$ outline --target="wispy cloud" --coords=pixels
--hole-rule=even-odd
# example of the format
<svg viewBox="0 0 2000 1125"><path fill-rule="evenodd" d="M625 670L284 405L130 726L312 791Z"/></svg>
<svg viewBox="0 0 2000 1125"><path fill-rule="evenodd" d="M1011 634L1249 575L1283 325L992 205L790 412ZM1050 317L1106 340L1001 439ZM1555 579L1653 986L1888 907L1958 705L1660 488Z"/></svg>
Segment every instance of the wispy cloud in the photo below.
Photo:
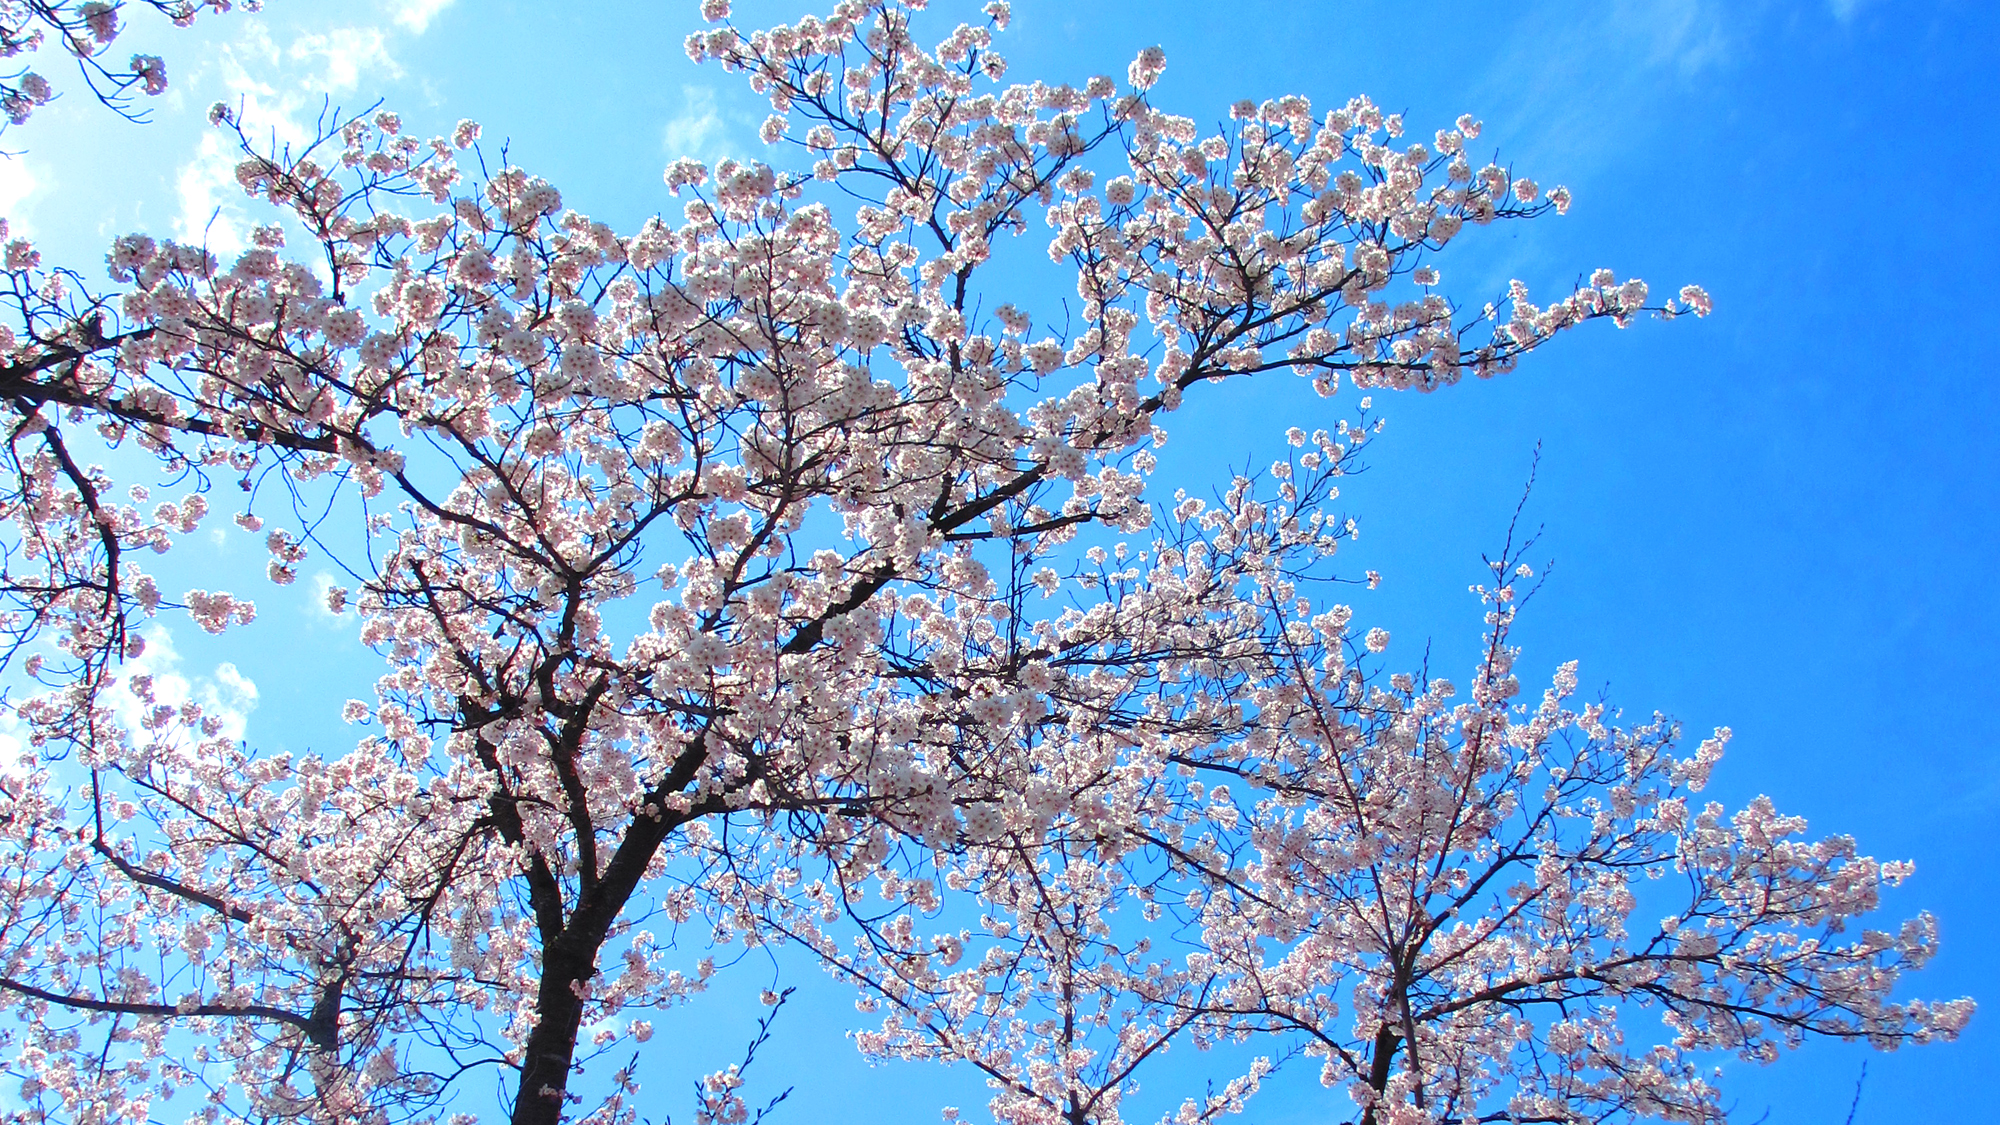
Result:
<svg viewBox="0 0 2000 1125"><path fill-rule="evenodd" d="M1713 72L1741 62L1747 22L1757 19L1762 0L1742 0L1727 6L1717 0L1616 0L1583 16L1536 10L1512 27L1474 90L1475 115L1506 126L1507 154L1536 172L1576 179L1645 132L1645 124L1671 107L1691 81L1707 81Z"/></svg>
<svg viewBox="0 0 2000 1125"><path fill-rule="evenodd" d="M258 686L230 662L219 663L208 675L190 678L179 671L182 660L173 643L171 633L160 625L147 630L145 652L120 667L120 683L109 692L108 701L119 723L134 732L140 731L146 707L127 685L133 677L144 675L152 678L152 699L155 704L179 707L190 701L199 705L205 717L220 720L219 734L238 741L246 734L248 716L257 706L259 695Z"/></svg>
<svg viewBox="0 0 2000 1125"><path fill-rule="evenodd" d="M1870 5L1874 0L1828 0L1828 6L1835 19L1843 23L1849 22L1864 8Z"/></svg>
<svg viewBox="0 0 2000 1125"><path fill-rule="evenodd" d="M219 138L206 134L199 142L195 158L182 166L177 173L175 190L179 207L173 223L176 238L181 242L205 246L222 258L227 259L241 252L248 244L238 188L233 175L234 153L225 150Z"/></svg>
<svg viewBox="0 0 2000 1125"><path fill-rule="evenodd" d="M345 604L348 598L347 588L332 571L322 570L313 575L314 597L306 612L314 624L352 631L357 619L351 614L345 612ZM343 607L342 612L334 612L334 594L336 590L342 591L339 596Z"/></svg>
<svg viewBox="0 0 2000 1125"><path fill-rule="evenodd" d="M273 40L264 25L252 22L220 52L219 75L225 101L253 135L269 136L281 144L300 144L310 135L310 124L330 96L352 93L366 80L398 78L402 71L388 49L388 36L381 28L343 28L301 35L282 46ZM176 238L205 246L226 260L246 248L248 219L233 169L241 156L223 134L212 132L202 135L193 158L178 168L175 184L178 208L174 223Z"/></svg>
<svg viewBox="0 0 2000 1125"><path fill-rule="evenodd" d="M34 233L29 202L42 185L27 162L25 154L0 155L0 216L8 220L10 235L32 237Z"/></svg>
<svg viewBox="0 0 2000 1125"><path fill-rule="evenodd" d="M22 782L30 775L37 765L37 756L30 746L28 724L21 720L12 708L0 709L0 781L18 793Z"/></svg>
<svg viewBox="0 0 2000 1125"><path fill-rule="evenodd" d="M1730 28L1723 15L1723 7L1708 0L1626 0L1611 9L1613 32L1643 45L1650 64L1670 66L1687 76L1728 60L1731 50Z"/></svg>
<svg viewBox="0 0 2000 1125"><path fill-rule="evenodd" d="M689 157L712 163L729 154L727 149L731 131L719 108L714 89L706 86L686 85L682 87L683 110L666 124L663 134L663 148L670 159Z"/></svg>
<svg viewBox="0 0 2000 1125"><path fill-rule="evenodd" d="M391 5L395 8L395 22L415 34L423 34L437 15L452 4L455 0L402 0Z"/></svg>
<svg viewBox="0 0 2000 1125"><path fill-rule="evenodd" d="M309 73L307 87L334 94L352 92L357 86L364 73L376 72L381 77L394 79L402 74L401 69L387 51L387 34L380 28L339 28L328 32L303 35L294 40L286 53L291 59L301 61L319 60L324 68L316 74Z"/></svg>

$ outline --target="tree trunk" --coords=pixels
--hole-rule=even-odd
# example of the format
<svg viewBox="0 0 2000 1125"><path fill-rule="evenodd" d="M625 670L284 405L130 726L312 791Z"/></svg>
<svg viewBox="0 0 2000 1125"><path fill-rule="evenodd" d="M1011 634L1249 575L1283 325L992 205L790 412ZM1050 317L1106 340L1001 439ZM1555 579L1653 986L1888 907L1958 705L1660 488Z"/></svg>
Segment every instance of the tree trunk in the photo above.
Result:
<svg viewBox="0 0 2000 1125"><path fill-rule="evenodd" d="M1369 1084L1379 1097L1386 1088L1394 1058L1401 1045L1401 1037L1396 1034L1385 1024L1379 1028L1373 1046ZM1366 1106L1359 1125L1377 1125L1379 1100Z"/></svg>
<svg viewBox="0 0 2000 1125"><path fill-rule="evenodd" d="M545 929L535 1025L527 1040L511 1121L512 1125L561 1125L567 1106L567 1088L585 1007L584 986L597 974L597 956L625 905L635 892L651 860L668 835L685 822L721 808L719 798L670 816L633 818L595 885L584 890L565 924L561 923L559 904ZM697 737L648 797L655 803L687 786L706 756L706 737Z"/></svg>
<svg viewBox="0 0 2000 1125"><path fill-rule="evenodd" d="M567 1088L584 1007L580 991L595 973L596 942L585 943L571 930L545 948L535 1027L527 1040L511 1125L560 1125L567 1105Z"/></svg>

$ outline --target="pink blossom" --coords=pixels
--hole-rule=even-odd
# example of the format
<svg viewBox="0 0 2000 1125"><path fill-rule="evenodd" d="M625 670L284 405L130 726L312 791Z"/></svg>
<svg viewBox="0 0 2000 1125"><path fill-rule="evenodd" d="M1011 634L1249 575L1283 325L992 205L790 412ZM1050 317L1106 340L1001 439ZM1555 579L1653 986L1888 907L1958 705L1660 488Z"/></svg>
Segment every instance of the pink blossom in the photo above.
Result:
<svg viewBox="0 0 2000 1125"><path fill-rule="evenodd" d="M167 80L165 62L157 56L136 54L130 60L131 71L139 78L144 94L156 97L167 89Z"/></svg>

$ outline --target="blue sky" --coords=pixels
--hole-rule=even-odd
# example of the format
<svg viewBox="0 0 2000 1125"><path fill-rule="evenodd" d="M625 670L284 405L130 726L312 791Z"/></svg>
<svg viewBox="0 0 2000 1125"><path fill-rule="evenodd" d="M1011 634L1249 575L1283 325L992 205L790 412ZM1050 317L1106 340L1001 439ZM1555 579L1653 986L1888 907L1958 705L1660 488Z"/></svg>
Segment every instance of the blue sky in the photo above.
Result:
<svg viewBox="0 0 2000 1125"><path fill-rule="evenodd" d="M1576 193L1570 216L1470 238L1444 259L1449 289L1475 300L1517 275L1544 292L1603 264L1671 290L1698 281L1717 299L1713 318L1573 333L1509 376L1425 398L1376 396L1390 427L1348 495L1363 526L1353 561L1388 578L1358 611L1395 632L1400 652L1428 636L1443 666L1464 665L1476 634L1479 553L1496 545L1540 442L1541 473L1529 510L1555 578L1523 618L1530 669L1574 658L1632 714L1666 711L1698 733L1727 723L1737 736L1712 790L1734 805L1759 792L1878 856L1914 858L1918 872L1889 908L1940 915L1945 949L1910 991L1988 1003L1960 1044L1882 1055L1827 1045L1727 1078L1743 1119L1790 1125L1844 1120L1863 1057L1870 1068L1856 1123L1986 1116L1991 1095L1966 1077L2000 1070L2000 601L1992 558L2000 544L2000 387L1990 341L2000 337L2000 220L1987 195L2000 170L2000 7L1965 0L1603 0L1515 5L1312 0L1163 3L1020 0L1000 47L1015 79L1073 80L1122 70L1139 47L1163 43L1170 66L1154 100L1203 121L1220 119L1230 101L1299 91L1326 105L1365 92L1424 132L1469 111L1487 123L1480 141L1523 172ZM325 4L272 0L264 16L206 19L191 33L159 33L135 19L133 49L156 43L176 81L145 127L114 120L74 92L4 140L27 154L0 166L0 210L39 239L49 259L96 269L110 236L134 229L228 244L242 224L218 141L201 120L212 100L248 98L252 123L296 129L327 99L352 108L384 99L422 136L474 116L516 161L561 186L568 205L627 229L669 201L658 174L673 156L755 155L763 104L732 76L688 64L679 42L699 22L693 2L567 5L489 0ZM238 703L253 742L327 745L347 738L329 680L364 695L370 665L349 634L315 613L306 582L291 597L260 589L261 625L216 642L185 626L172 635L189 688ZM801 1085L778 1119L929 1121L941 1100L979 1107L978 1083L903 1067L868 1071L842 1042L839 992L802 974L801 1011L781 1023L764 1079ZM1286 424L1312 425L1329 408L1280 378L1175 418L1166 483L1197 482L1276 453ZM1284 1082L1252 1111L1252 1121L1319 1121L1348 1107L1309 1082ZM714 1068L747 1036L723 995L688 1014L724 1020L727 1035L696 1034ZM804 13L786 2L737 5L746 27ZM214 546L217 557L262 562L247 538ZM659 1109L687 1112L677 1083Z"/></svg>

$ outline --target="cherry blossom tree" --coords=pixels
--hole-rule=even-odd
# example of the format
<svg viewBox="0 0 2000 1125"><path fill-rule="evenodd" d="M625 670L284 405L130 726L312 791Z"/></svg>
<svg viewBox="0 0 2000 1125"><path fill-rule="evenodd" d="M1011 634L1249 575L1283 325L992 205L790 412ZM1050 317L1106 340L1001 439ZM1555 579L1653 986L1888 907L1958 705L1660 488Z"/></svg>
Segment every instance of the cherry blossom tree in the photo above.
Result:
<svg viewBox="0 0 2000 1125"><path fill-rule="evenodd" d="M1290 504L1310 502L1331 459L1311 453L1271 467L1285 505L1273 508L1240 478L1219 508L1191 514L1139 564L1098 576L1115 600L1221 576L1263 631L1232 636L1233 652L1135 653L1115 662L1133 695L1112 737L1131 750L1053 756L1096 765L1071 786L1127 813L1109 830L1073 812L1039 833L1020 831L958 851L940 882L978 894L985 909L977 928L910 941L908 928L849 952L822 938L824 955L885 999L890 1011L861 1046L880 1056L966 1060L991 1075L999 1121L1115 1122L1141 1071L1176 1043L1276 1042L1220 1087L1194 1093L1170 1117L1189 1124L1238 1110L1278 1063L1317 1058L1322 1084L1346 1090L1364 1122L1727 1120L1718 1089L1700 1063L1723 1054L1765 1064L1811 1035L1867 1040L1881 1048L1953 1038L1973 1012L1971 1001L1894 1001L1890 987L1936 952L1936 922L1922 914L1891 933L1858 924L1911 869L1861 856L1850 838L1813 839L1763 797L1736 813L1696 800L1729 737L1724 729L1680 755L1677 727L1662 718L1620 729L1602 702L1578 703L1576 665L1563 665L1535 704L1523 706L1508 635L1536 580L1512 536L1477 595L1487 608L1485 644L1464 703L1447 679L1371 670L1388 637L1351 635L1349 609L1300 597L1315 551L1289 532Z"/></svg>
<svg viewBox="0 0 2000 1125"><path fill-rule="evenodd" d="M1368 398L1211 502L1145 491L1172 413L1245 379L1307 377L1322 395L1436 388L1498 373L1573 326L1709 311L1698 287L1666 300L1604 270L1542 305L1518 281L1488 304L1445 297L1436 260L1472 227L1550 217L1569 197L1471 158L1472 117L1419 142L1365 98L1317 111L1303 96L1236 106L1214 134L1151 103L1165 58L1148 48L1119 83L1001 85L1002 2L923 49L915 4L845 2L829 16L747 35L711 0L689 54L741 72L773 103L764 140L804 154L810 170L679 160L665 176L684 208L624 234L576 212L531 172L486 164L473 123L426 141L390 112L328 119L310 144L259 148L226 106L210 115L242 145L238 182L271 216L236 261L135 233L112 245L107 290L16 239L4 247L4 662L32 752L0 778L0 1031L26 1121L142 1118L186 1103L230 1121L423 1121L461 1113L472 1085L500 1073L515 1123L636 1120L639 1044L716 970L688 945L802 944L884 1014L860 1045L879 1055L964 1059L990 1076L1000 1120L1116 1123L1141 1069L1178 1044L1269 1043L1268 1057L1182 1106L1189 1123L1238 1109L1274 1064L1311 1055L1372 1121L1720 1119L1696 1060L1719 1049L1762 1058L1812 1032L1893 1044L1954 1035L1972 1005L1894 1000L1892 986L1935 947L1931 921L1841 936L1907 868L1873 862L1758 803L1736 816L1690 804L1721 744L1678 757L1670 723L1622 728L1563 671L1539 707L1520 706L1507 633L1528 575L1511 549L1484 590L1487 642L1469 691L1379 668L1389 638L1338 604L1339 486L1372 436ZM317 552L355 576L327 597L385 662L372 699L344 705L363 735L344 753L265 752L134 670L150 619L184 613L211 634L253 627L246 590L169 589L145 561L217 520L223 494L282 586ZM1039 224L1075 293L1004 293L991 267ZM747 1118L735 1068L704 1084L702 1120Z"/></svg>

